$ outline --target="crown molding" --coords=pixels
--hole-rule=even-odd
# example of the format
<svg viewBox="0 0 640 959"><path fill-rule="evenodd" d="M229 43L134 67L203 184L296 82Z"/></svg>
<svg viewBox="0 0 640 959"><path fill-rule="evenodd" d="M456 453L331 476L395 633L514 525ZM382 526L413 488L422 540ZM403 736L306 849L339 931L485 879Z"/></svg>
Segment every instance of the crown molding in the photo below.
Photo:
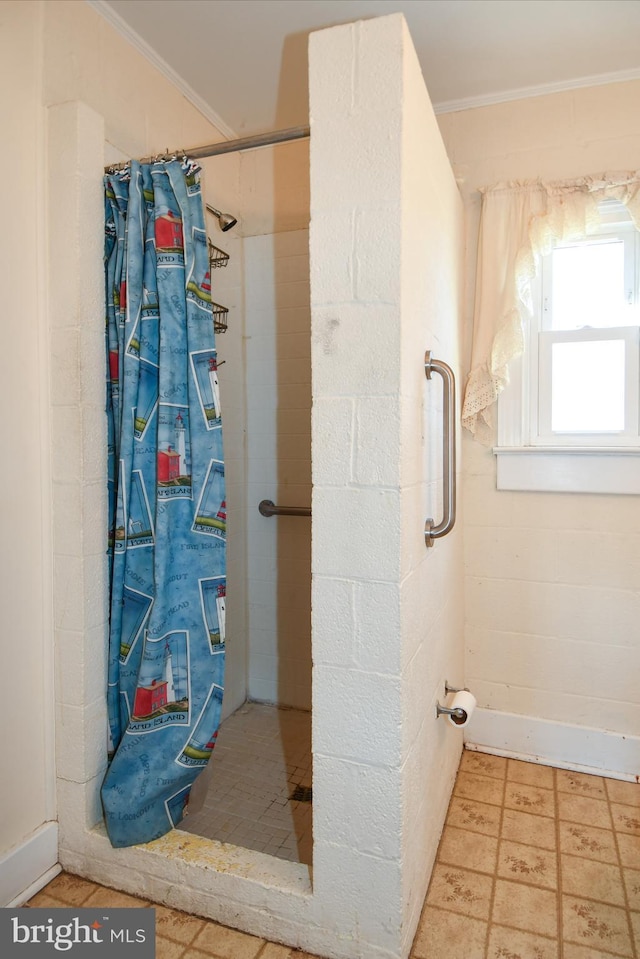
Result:
<svg viewBox="0 0 640 959"><path fill-rule="evenodd" d="M434 103L433 107L436 114L462 111L494 105L515 100L530 98L565 92L575 89L636 80L640 78L640 68L631 68L626 70L578 78L570 80L553 82L499 92Z"/></svg>
<svg viewBox="0 0 640 959"><path fill-rule="evenodd" d="M203 98L199 96L173 68L149 46L147 42L129 26L123 18L104 0L85 0L100 15L122 36L174 86L178 89L191 104L227 139L235 139L238 135L211 107Z"/></svg>

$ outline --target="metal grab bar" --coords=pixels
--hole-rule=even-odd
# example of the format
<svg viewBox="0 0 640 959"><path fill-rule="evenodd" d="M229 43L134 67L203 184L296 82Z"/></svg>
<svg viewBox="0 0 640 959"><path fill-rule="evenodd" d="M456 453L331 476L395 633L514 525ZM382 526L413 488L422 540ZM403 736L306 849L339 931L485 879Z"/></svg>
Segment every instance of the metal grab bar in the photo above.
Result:
<svg viewBox="0 0 640 959"><path fill-rule="evenodd" d="M311 509L306 507L295 507L277 506L270 500L265 499L260 502L258 508L261 515L266 517L270 517L276 515L303 516L311 516Z"/></svg>
<svg viewBox="0 0 640 959"><path fill-rule="evenodd" d="M456 470L455 451L456 447L455 428L455 381L453 371L445 362L431 359L431 351L425 351L425 375L429 380L433 371L439 373L443 381L443 520L436 526L432 518L428 518L425 523L425 542L427 547L432 547L435 540L448 534L453 528L455 522L456 502Z"/></svg>

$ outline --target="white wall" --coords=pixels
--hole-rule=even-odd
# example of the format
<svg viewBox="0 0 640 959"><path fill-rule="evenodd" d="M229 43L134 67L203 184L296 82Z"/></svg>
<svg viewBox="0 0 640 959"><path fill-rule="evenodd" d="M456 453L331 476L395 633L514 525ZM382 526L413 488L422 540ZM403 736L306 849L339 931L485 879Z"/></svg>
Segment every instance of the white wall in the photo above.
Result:
<svg viewBox="0 0 640 959"><path fill-rule="evenodd" d="M217 218L206 212L206 225L211 242L230 256L226 266L213 268L211 280L213 302L228 308L227 331L216 336L219 365L218 372L222 406L227 516L227 586L225 688L222 709L223 720L247 699L248 636L246 486L247 453L246 424L244 293L244 248L240 224L224 234L219 228ZM203 160L203 195L214 208L240 217L239 157L230 154Z"/></svg>
<svg viewBox="0 0 640 959"><path fill-rule="evenodd" d="M640 611L640 513L637 496L536 493L496 491L493 454L466 435L463 446L465 482L466 630L466 680L482 707L467 732L471 743L567 765L577 765L629 776L636 773L640 731L640 708L637 679L640 669L639 615ZM468 225L467 294L467 357L469 348L480 187L502 180L573 177L608 170L637 169L640 152L640 81L577 90L440 116L439 121L450 158L462 178Z"/></svg>
<svg viewBox="0 0 640 959"><path fill-rule="evenodd" d="M308 710L311 705L311 526L309 518L261 517L256 507L263 498L280 505L309 506L311 501L311 377L308 235L309 213L309 141L297 141L242 153L240 161L242 228L245 252L245 272L247 484L246 488L248 641L247 685L249 698Z"/></svg>
<svg viewBox="0 0 640 959"><path fill-rule="evenodd" d="M249 640L248 694L251 699L306 709L311 709L311 520L305 517L261 517L257 504L265 498L281 506L311 506L311 379L308 229L245 237L246 291L247 492Z"/></svg>
<svg viewBox="0 0 640 959"><path fill-rule="evenodd" d="M238 195L230 198L216 187L223 156L202 161L206 172L205 187L213 205L238 215L238 225L227 234L212 232L213 240L233 253L229 266L218 272L217 287L222 301L231 308L228 332L217 339L220 356L226 363L219 373L225 408L224 428L228 486L229 635L227 653L227 677L222 716L226 716L246 698L309 710L311 705L310 568L310 521L298 518L264 518L257 511L262 498L284 505L310 506L311 494L311 375L308 242L309 202L309 142L300 141L245 152L239 156Z"/></svg>
<svg viewBox="0 0 640 959"><path fill-rule="evenodd" d="M224 717L245 698L307 709L311 706L310 569L310 520L297 518L263 518L258 512L258 502L268 498L279 504L310 506L310 441L311 387L308 241L309 203L309 142L301 141L241 153L239 160L238 195L231 200L219 191L211 202L218 208L231 209L240 222L226 235L213 230L213 239L233 255L228 267L219 271L216 286L224 303L231 306L228 332L218 338L218 349L226 364L219 373L225 406L224 432L228 483L228 512L229 612L232 631L228 639ZM207 191L215 191L223 156L204 160ZM246 641L238 648L241 635Z"/></svg>
<svg viewBox="0 0 640 959"><path fill-rule="evenodd" d="M5 139L0 161L3 190L3 205L10 228L4 230L0 244L3 281L3 348L0 355L0 384L3 414L3 439L7 457L2 508L0 600L2 611L2 659L6 691L0 759L0 905L8 904L27 884L55 863L55 828L51 843L23 868L19 851L49 834L50 828L42 825L55 819L53 736L52 625L51 602L52 590L48 392L48 371L44 285L47 270L43 254L45 228L43 150L45 119L41 101L42 12L40 4L0 3L0 110Z"/></svg>
<svg viewBox="0 0 640 959"><path fill-rule="evenodd" d="M302 139L269 147L265 147L244 152L240 155L241 201L241 230L244 237L295 231L309 228L309 140Z"/></svg>

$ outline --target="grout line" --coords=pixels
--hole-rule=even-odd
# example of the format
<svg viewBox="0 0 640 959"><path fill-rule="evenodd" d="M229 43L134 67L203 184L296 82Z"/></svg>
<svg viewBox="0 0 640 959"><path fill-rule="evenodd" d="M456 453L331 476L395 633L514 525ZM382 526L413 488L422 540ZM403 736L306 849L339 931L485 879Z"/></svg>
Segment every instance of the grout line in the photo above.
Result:
<svg viewBox="0 0 640 959"><path fill-rule="evenodd" d="M489 959L489 948L491 931L493 924L493 914L499 865L502 840L502 834L508 777L509 759L505 759L504 768L504 776L502 790L502 799L499 816L498 827L498 840L496 848L496 855L493 872L485 941L485 959Z"/></svg>
<svg viewBox="0 0 640 959"><path fill-rule="evenodd" d="M553 768L553 785L554 807L555 812L554 819L556 843L557 877L557 890L556 894L557 916L557 931L558 959L563 959L564 955L563 903L562 864L561 839L560 832L560 807L557 769Z"/></svg>
<svg viewBox="0 0 640 959"><path fill-rule="evenodd" d="M617 862L622 890L625 904L624 908L631 947L634 959L639 959L636 945L630 905L625 881L622 861L618 839L618 835L615 826L607 782L603 780L605 794L611 825L611 829L618 862Z"/></svg>

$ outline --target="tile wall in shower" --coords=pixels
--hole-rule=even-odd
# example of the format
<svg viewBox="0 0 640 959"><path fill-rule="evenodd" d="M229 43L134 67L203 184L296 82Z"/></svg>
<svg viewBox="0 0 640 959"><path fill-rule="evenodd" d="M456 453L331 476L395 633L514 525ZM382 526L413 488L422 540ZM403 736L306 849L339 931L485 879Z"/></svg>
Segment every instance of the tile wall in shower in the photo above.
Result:
<svg viewBox="0 0 640 959"><path fill-rule="evenodd" d="M304 229L249 237L244 240L245 271L246 383L247 573L248 641L247 698L305 709L311 708L311 520L307 517L262 517L257 506L263 498L282 506L311 506L311 358L308 230Z"/></svg>

